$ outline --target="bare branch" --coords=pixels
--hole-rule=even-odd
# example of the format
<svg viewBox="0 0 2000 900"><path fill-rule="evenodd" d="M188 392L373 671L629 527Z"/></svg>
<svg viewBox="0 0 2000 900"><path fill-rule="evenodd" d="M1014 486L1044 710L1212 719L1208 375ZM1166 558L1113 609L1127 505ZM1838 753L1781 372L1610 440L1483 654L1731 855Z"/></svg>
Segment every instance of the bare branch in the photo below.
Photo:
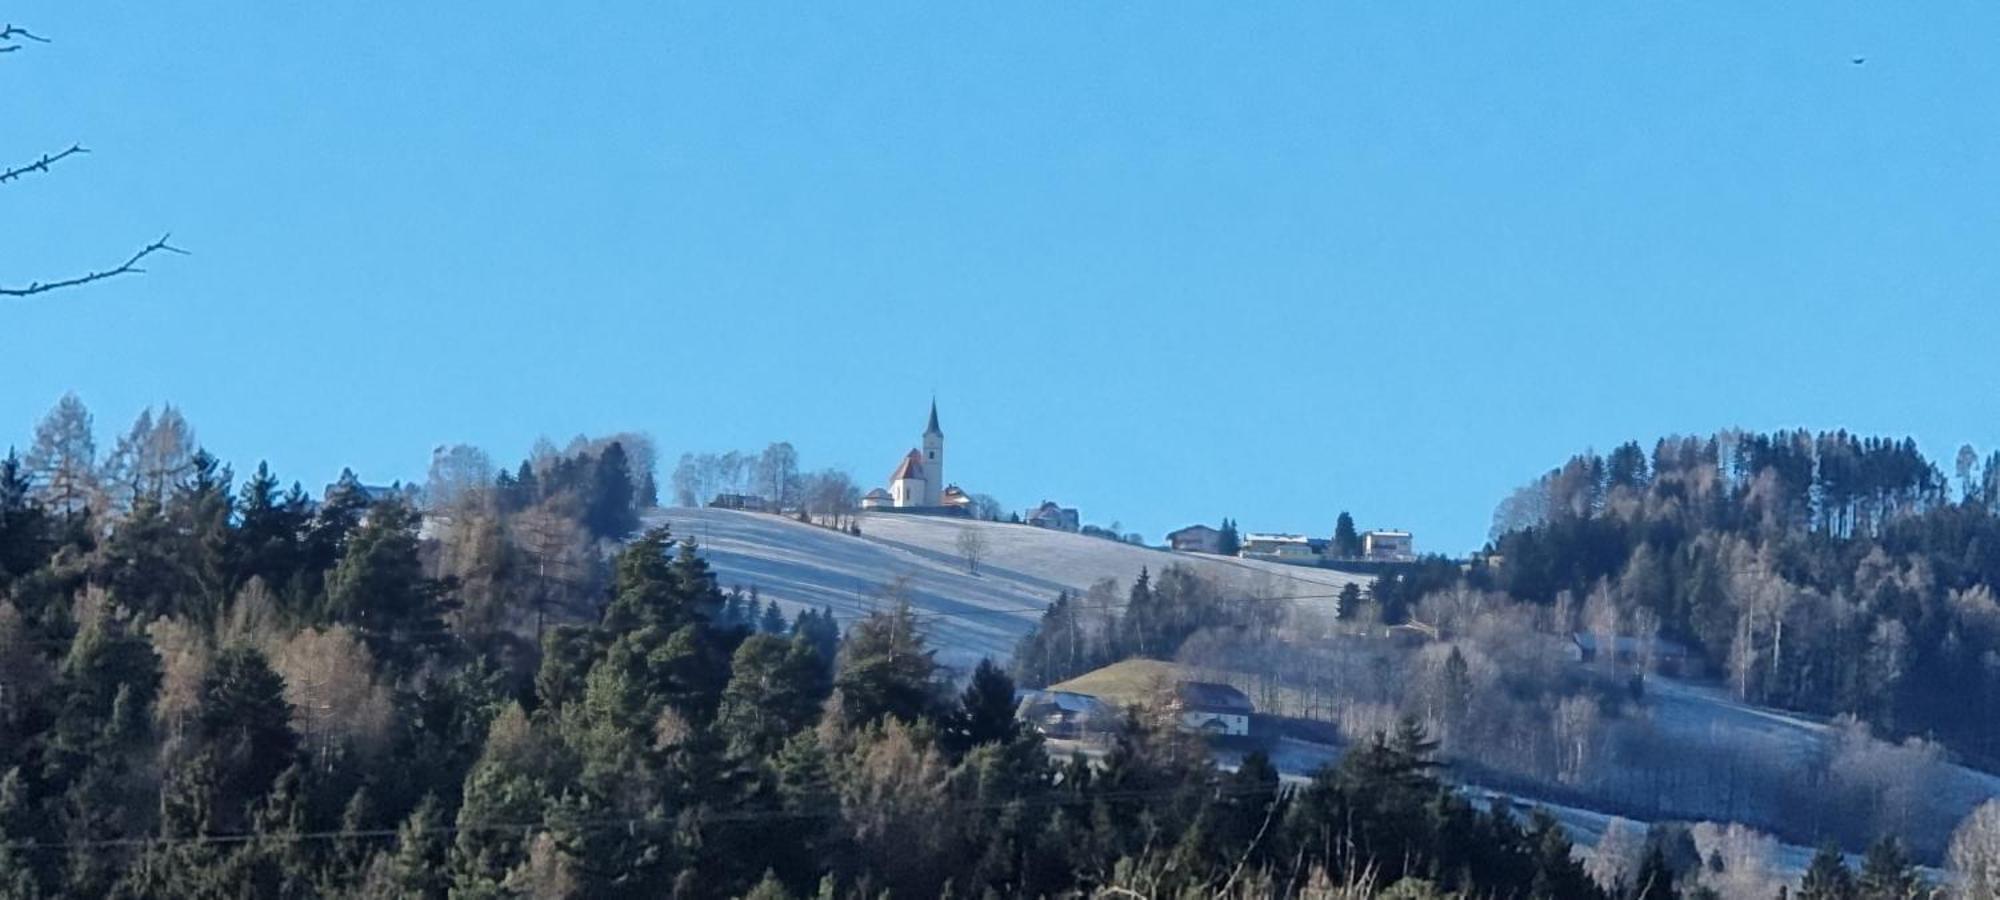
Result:
<svg viewBox="0 0 2000 900"><path fill-rule="evenodd" d="M169 245L170 233L147 245L117 267L88 273L77 277L51 282L31 282L27 286L18 288L0 287L0 296L15 297L29 296L59 289L77 286L126 274L136 274L146 272L138 264L155 253L164 252L186 256L188 251Z"/></svg>
<svg viewBox="0 0 2000 900"><path fill-rule="evenodd" d="M38 159L26 165L0 172L0 185L18 179L26 174L48 171L53 164L73 155L90 153L90 151L80 145L73 146L54 155L44 154Z"/></svg>
<svg viewBox="0 0 2000 900"><path fill-rule="evenodd" d="M40 43L49 43L49 39L33 34L29 30L9 24L0 27L0 42L17 41L24 38L28 40ZM0 46L0 53L12 52L20 49L20 43L9 43L4 46Z"/></svg>

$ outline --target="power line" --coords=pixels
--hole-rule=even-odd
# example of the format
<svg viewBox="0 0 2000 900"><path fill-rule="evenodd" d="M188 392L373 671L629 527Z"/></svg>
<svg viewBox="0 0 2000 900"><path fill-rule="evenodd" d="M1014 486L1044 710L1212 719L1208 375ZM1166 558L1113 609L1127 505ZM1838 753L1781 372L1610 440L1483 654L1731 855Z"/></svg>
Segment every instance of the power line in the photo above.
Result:
<svg viewBox="0 0 2000 900"><path fill-rule="evenodd" d="M293 843L391 838L400 835L402 828L375 828L263 833L236 833L171 837L115 838L41 842L29 840L0 843L0 849L28 851L43 850L137 848L213 845L237 845L265 841ZM1089 806L1101 801L1142 800L1193 792L1204 798L1221 799L1269 794L1281 797L1295 788L1282 782L1274 786L1253 785L1234 787L1222 783L1205 788L1172 787L1110 791L1067 796L1049 795L967 805L953 808L958 813ZM537 822L480 822L444 824L423 830L422 834L495 833L520 832L526 835L550 830L554 827L594 832L673 824L671 819L616 817L552 822L546 817ZM696 824L731 824L833 817L848 811L847 804L836 802L815 808L713 811L698 815Z"/></svg>

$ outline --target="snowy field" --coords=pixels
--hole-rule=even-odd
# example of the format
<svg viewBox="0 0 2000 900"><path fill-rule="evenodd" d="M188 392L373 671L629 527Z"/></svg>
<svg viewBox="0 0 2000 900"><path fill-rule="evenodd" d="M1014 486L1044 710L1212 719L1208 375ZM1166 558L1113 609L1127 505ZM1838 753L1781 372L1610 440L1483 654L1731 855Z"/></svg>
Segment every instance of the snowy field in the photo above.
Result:
<svg viewBox="0 0 2000 900"><path fill-rule="evenodd" d="M1332 609L1330 598L1349 582L1366 586L1367 577L1327 570L1199 554L1180 554L1021 525L895 514L863 515L858 537L772 515L703 508L669 508L648 515L647 525L668 524L677 536L694 536L724 588L756 588L763 599L778 601L788 614L802 607L829 607L843 624L876 609L889 585L900 582L947 665L964 666L984 655L1003 660L1061 590L1079 594L1104 577L1129 585L1143 567L1155 571L1181 563L1247 597L1295 597ZM957 546L961 531L978 530L988 546L976 574L969 573Z"/></svg>

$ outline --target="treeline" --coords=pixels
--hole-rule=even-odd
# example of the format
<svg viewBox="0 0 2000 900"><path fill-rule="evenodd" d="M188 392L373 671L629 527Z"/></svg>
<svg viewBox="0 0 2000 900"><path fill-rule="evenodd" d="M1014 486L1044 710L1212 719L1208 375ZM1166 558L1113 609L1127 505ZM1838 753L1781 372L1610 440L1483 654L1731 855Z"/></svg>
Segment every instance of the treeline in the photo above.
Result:
<svg viewBox="0 0 2000 900"><path fill-rule="evenodd" d="M1013 674L1029 687L1043 687L1131 657L1172 660L1191 636L1204 632L1267 628L1276 623L1282 610L1278 603L1227 595L1216 585L1185 566L1174 564L1163 569L1156 578L1144 569L1122 597L1116 579L1101 580L1080 596L1061 591L1033 629L1019 640L1013 656Z"/></svg>
<svg viewBox="0 0 2000 900"><path fill-rule="evenodd" d="M703 897L1056 896L1116 887L1149 895L1346 896L1398 882L1405 895L1460 888L1498 896L1593 896L1558 825L1477 810L1439 781L1419 730L1379 742L1290 795L1261 758L1227 774L1166 721L1138 716L1102 765L1053 762L1037 736L1016 724L1012 679L987 663L959 690L946 682L911 611L901 604L837 631L824 611L783 618L752 596L723 594L692 543L651 530L617 550L584 608L544 622L468 614L483 593L531 590L541 575L504 552L523 519L562 515L573 533L594 539L626 521L591 524L617 487L618 441L538 457L504 477L470 450L445 450L424 491L371 492L350 476L317 502L262 468L237 489L227 467L195 448L184 467L150 466L129 499L105 502L39 443L32 468L9 454L0 476L0 897ZM1172 622L1175 605L1140 602ZM1128 639L1159 640L1150 624Z"/></svg>
<svg viewBox="0 0 2000 900"><path fill-rule="evenodd" d="M1472 581L1556 610L1562 627L1666 638L1689 647L1746 700L1822 714L1851 713L1892 734L1932 735L1988 761L2000 758L2000 676L1990 649L2000 643L2000 607L1993 594L2000 572L2000 459L1962 448L1949 479L1909 441L1800 432L1663 439L1648 453L1630 442L1604 457L1582 454L1515 493L1496 512L1492 565L1475 568Z"/></svg>

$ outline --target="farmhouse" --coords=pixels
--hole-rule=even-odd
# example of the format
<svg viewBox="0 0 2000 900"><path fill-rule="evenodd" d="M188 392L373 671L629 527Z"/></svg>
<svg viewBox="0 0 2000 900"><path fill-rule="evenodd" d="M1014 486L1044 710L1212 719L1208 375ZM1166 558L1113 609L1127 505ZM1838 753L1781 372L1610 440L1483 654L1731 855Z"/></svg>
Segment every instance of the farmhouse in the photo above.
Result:
<svg viewBox="0 0 2000 900"><path fill-rule="evenodd" d="M1120 718L1116 709L1089 695L1062 691L1028 691L1020 691L1016 714L1018 719L1047 737L1067 739L1080 738L1092 733L1110 731L1116 728Z"/></svg>
<svg viewBox="0 0 2000 900"><path fill-rule="evenodd" d="M1047 529L1076 533L1080 528L1080 517L1077 509L1060 506L1054 502L1045 500L1041 505L1029 512L1025 519L1026 524Z"/></svg>
<svg viewBox="0 0 2000 900"><path fill-rule="evenodd" d="M1254 709L1249 697L1230 685L1207 682L1185 681L1176 686L1175 705L1182 726L1188 729L1218 736L1248 736L1250 717Z"/></svg>
<svg viewBox="0 0 2000 900"><path fill-rule="evenodd" d="M1171 549L1181 552L1220 553L1222 532L1209 526L1197 524L1169 533L1166 537Z"/></svg>
<svg viewBox="0 0 2000 900"><path fill-rule="evenodd" d="M1299 562L1312 562L1319 556L1313 546L1313 542L1303 535L1271 533L1249 533L1244 536L1240 553L1242 557Z"/></svg>
<svg viewBox="0 0 2000 900"><path fill-rule="evenodd" d="M1189 679L1190 671L1172 663L1133 658L1098 669L1048 688L1043 694L1081 696L1101 705L1100 709L1118 710L1135 707L1149 707L1169 712L1184 730L1214 736L1243 736L1249 733L1253 704L1241 691L1229 685ZM1098 712L1096 721L1104 721L1102 712Z"/></svg>

